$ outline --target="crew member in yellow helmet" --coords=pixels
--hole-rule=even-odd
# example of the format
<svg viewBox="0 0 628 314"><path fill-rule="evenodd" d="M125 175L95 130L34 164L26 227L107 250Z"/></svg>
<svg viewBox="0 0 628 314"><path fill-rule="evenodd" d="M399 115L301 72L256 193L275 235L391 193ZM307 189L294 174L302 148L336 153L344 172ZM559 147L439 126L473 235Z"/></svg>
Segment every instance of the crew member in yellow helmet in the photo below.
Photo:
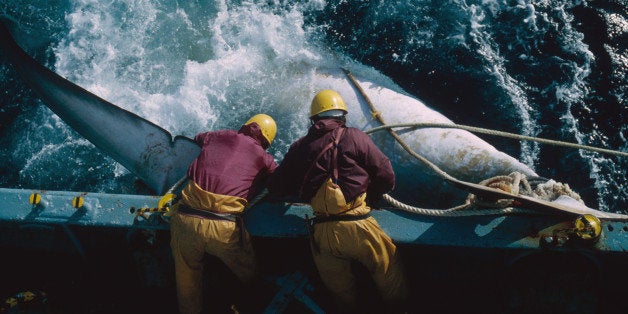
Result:
<svg viewBox="0 0 628 314"><path fill-rule="evenodd" d="M345 116L348 112L346 104L340 95L336 91L330 90L323 90L316 94L311 103L310 110L310 118L313 123L321 118L333 117L340 120L345 120Z"/></svg>
<svg viewBox="0 0 628 314"><path fill-rule="evenodd" d="M256 114L247 121L244 125L245 126L251 125L252 123L256 123L259 127L262 135L266 141L263 144L264 148L268 148L273 141L276 135L277 129L276 123L273 118L268 115L264 114Z"/></svg>
<svg viewBox="0 0 628 314"><path fill-rule="evenodd" d="M381 196L394 188L395 177L390 161L364 132L358 129L346 126L345 117L348 112L344 99L335 90L322 90L315 95L310 105L310 119L312 124L307 135L294 142L268 183L269 196L279 198L297 197L311 205L314 213L311 242L314 261L323 282L337 300L338 309L330 312L377 312L390 313L403 311L407 292L404 273L396 246L370 214L371 206L376 206ZM354 261L364 266L372 276L386 306L382 309L364 308L358 298L357 281L351 268Z"/></svg>
<svg viewBox="0 0 628 314"><path fill-rule="evenodd" d="M257 281L257 262L248 233L245 229L240 216L250 200L262 190L267 180L277 166L272 156L265 151L274 140L277 130L275 121L267 114L257 114L250 118L239 130L220 130L197 134L194 139L201 147L201 152L188 168L188 182L180 194L180 199L173 207L175 212L171 219L171 246L175 264L177 294L180 313L199 313L203 310L213 312L227 312L227 308L219 309L202 305L203 297L203 255L207 253L217 257L227 265L246 287L250 287ZM245 300L241 300L240 307L246 306ZM236 295L245 295L244 291L239 291Z"/></svg>

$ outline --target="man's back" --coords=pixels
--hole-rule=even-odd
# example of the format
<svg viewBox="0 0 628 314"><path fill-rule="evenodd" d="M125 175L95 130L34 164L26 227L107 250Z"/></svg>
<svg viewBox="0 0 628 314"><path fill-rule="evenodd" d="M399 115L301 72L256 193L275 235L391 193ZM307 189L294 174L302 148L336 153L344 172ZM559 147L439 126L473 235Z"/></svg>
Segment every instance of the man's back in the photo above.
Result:
<svg viewBox="0 0 628 314"><path fill-rule="evenodd" d="M377 147L367 135L358 129L346 127L343 121L331 119L319 121L311 127L307 135L295 142L291 147L277 171L276 176L282 178L273 180L268 188L273 192L284 195L298 195L301 185L303 185L302 194L297 196L308 202L321 184L331 176L332 154L331 150L323 154L319 160L314 160L318 155L336 136L338 128L347 128L338 143L337 154L338 184L348 202L368 190L378 193L384 193L391 190L394 186L394 173L389 160ZM305 174L315 161L316 164L304 179Z"/></svg>
<svg viewBox="0 0 628 314"><path fill-rule="evenodd" d="M239 132L229 130L201 133L195 137L195 141L201 145L202 149L199 155L190 166L188 172L188 177L198 184L203 190L219 194L248 198L250 188L269 175L276 167L274 160L265 150L257 139L246 134L257 132L252 128L244 128Z"/></svg>

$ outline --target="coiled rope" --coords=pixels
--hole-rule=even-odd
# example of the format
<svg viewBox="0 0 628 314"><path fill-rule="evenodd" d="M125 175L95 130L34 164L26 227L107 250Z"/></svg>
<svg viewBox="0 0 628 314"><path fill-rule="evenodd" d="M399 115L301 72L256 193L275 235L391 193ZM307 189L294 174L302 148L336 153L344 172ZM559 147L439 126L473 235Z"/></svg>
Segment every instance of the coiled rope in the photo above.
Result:
<svg viewBox="0 0 628 314"><path fill-rule="evenodd" d="M428 209L416 207L403 203L395 199L388 194L384 194L382 198L394 207L410 213L429 216L446 217L480 216L516 214L528 214L532 213L541 214L545 213L520 208L512 207L496 208L476 209L472 208L472 204L468 203L447 209Z"/></svg>
<svg viewBox="0 0 628 314"><path fill-rule="evenodd" d="M365 132L371 133L383 130L387 130L396 141L411 155L422 162L448 182L462 188L472 184L456 179L410 148L393 129L401 127L420 128L457 128L473 132L524 140L528 140L543 143L593 151L621 156L628 156L628 153L571 143L534 137L463 125L436 123L416 123L387 125L379 111L375 107L358 82L348 70L342 69L353 85L359 92L370 108L371 116L383 125ZM489 215L499 215L520 213L531 214L547 214L551 212L542 212L509 205L518 205L511 199L502 199L487 201L470 193L464 204L448 209L425 209L402 203L388 194L384 194L382 198L396 208L412 213L433 216L466 216ZM568 186L549 180L554 186L533 193L524 175L519 173L513 173L508 176L500 176L481 181L480 185L499 189L514 195L518 195L520 184L524 184L524 188L529 193L523 193L534 197L547 196L547 190L561 190L558 195L567 195L581 201L579 196L570 190ZM483 207L477 210L473 207ZM553 192L552 196L557 195Z"/></svg>

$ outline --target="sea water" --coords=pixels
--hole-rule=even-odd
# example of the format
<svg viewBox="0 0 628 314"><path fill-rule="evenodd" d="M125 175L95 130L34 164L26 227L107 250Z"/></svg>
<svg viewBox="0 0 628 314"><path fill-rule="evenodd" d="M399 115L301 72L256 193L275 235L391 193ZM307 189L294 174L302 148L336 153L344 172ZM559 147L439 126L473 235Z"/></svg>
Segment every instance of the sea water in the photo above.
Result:
<svg viewBox="0 0 628 314"><path fill-rule="evenodd" d="M198 132L222 128L236 128L254 113L265 112L275 116L281 131L269 151L279 162L291 143L305 133L308 104L291 102L286 85L304 65L325 67L340 60L356 61L386 74L407 91L458 123L628 152L628 108L623 98L628 88L627 5L622 1L531 0L373 1L189 1L149 0L15 1L1 1L0 12L20 27L19 43L40 62L62 76L113 103L146 118L173 133L191 137ZM50 111L19 77L0 52L0 161L0 187L116 193L143 193L133 174L94 147ZM628 214L628 158L533 143L483 136L485 140L535 169L539 175L568 183L592 208Z"/></svg>

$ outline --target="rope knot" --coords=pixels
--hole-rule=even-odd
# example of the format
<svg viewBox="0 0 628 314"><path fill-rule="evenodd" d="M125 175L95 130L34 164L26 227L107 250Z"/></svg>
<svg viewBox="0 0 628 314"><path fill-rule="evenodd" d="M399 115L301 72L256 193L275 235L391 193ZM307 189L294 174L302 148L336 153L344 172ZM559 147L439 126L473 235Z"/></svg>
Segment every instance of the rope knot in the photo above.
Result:
<svg viewBox="0 0 628 314"><path fill-rule="evenodd" d="M482 181L478 184L491 188L498 189L513 195L520 195L518 194L528 195L532 195L532 190L526 178L526 176L518 172L514 172L506 176L496 176ZM474 194L470 194L467 198L466 202L476 207L503 208L520 205L512 199L504 198L504 199L488 197L481 197Z"/></svg>

